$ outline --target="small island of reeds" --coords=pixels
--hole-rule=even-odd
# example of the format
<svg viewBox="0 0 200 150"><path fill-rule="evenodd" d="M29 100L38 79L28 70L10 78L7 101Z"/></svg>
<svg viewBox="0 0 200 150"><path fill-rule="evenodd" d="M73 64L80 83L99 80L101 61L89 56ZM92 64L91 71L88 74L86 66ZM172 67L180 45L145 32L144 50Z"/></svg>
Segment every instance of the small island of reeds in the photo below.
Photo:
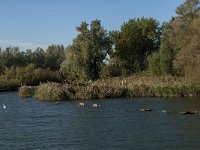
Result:
<svg viewBox="0 0 200 150"><path fill-rule="evenodd" d="M164 76L160 77L143 75L136 75L125 78L119 77L111 79L104 80L100 80L90 83L68 85L70 84L48 83L42 84L36 87L22 86L19 90L20 96L25 97L29 96L34 97L40 100L77 100L98 99L121 98L145 97L175 97L196 96L200 96L200 86L192 83L188 81L184 78L178 78L170 76Z"/></svg>

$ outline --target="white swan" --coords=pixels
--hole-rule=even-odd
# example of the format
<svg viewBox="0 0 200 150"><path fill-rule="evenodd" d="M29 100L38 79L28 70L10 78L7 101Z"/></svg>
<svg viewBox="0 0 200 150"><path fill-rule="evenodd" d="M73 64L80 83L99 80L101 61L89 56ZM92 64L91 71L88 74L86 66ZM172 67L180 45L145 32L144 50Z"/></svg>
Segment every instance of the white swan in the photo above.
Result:
<svg viewBox="0 0 200 150"><path fill-rule="evenodd" d="M84 107L86 105L83 103L79 103L79 106Z"/></svg>
<svg viewBox="0 0 200 150"><path fill-rule="evenodd" d="M92 107L101 107L101 106L97 104L93 104Z"/></svg>
<svg viewBox="0 0 200 150"><path fill-rule="evenodd" d="M4 103L3 105L3 109L6 109L6 105Z"/></svg>
<svg viewBox="0 0 200 150"><path fill-rule="evenodd" d="M164 113L170 113L168 111L164 110L161 111Z"/></svg>

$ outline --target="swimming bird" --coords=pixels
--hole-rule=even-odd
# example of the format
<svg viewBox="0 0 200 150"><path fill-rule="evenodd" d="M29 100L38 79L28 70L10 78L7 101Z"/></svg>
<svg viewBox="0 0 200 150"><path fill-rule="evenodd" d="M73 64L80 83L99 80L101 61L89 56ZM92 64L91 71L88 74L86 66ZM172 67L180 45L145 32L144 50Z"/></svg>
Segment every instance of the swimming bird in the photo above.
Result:
<svg viewBox="0 0 200 150"><path fill-rule="evenodd" d="M184 111L186 112L181 112L178 114L185 115L196 115L200 114L200 112L198 111Z"/></svg>
<svg viewBox="0 0 200 150"><path fill-rule="evenodd" d="M168 111L164 110L160 111L164 113L170 113Z"/></svg>
<svg viewBox="0 0 200 150"><path fill-rule="evenodd" d="M60 102L55 102L55 106L56 105L60 104Z"/></svg>
<svg viewBox="0 0 200 150"><path fill-rule="evenodd" d="M147 111L152 111L152 109L148 108L143 108L138 111L144 112Z"/></svg>
<svg viewBox="0 0 200 150"><path fill-rule="evenodd" d="M60 102L56 102L55 105L61 104L60 103Z"/></svg>
<svg viewBox="0 0 200 150"><path fill-rule="evenodd" d="M6 105L4 103L3 105L3 109L6 109Z"/></svg>
<svg viewBox="0 0 200 150"><path fill-rule="evenodd" d="M92 107L101 107L101 106L97 104L93 104Z"/></svg>
<svg viewBox="0 0 200 150"><path fill-rule="evenodd" d="M84 107L86 105L83 103L79 103L80 108L81 107Z"/></svg>

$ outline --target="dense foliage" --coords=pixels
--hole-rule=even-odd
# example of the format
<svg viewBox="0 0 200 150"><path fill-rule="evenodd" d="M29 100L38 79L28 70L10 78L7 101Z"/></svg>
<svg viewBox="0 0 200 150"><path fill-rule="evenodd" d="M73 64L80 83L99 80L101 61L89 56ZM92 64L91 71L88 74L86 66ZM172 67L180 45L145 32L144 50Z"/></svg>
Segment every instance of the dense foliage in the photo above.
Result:
<svg viewBox="0 0 200 150"><path fill-rule="evenodd" d="M121 27L121 31L114 31L113 34L113 40L115 49L114 50L114 55L122 62L122 66L125 72L124 73L129 75L133 73L139 72L144 70L148 68L147 58L151 53L156 51L159 48L160 42L161 29L160 29L158 21L154 19L140 18L142 19L131 19L127 22L122 25Z"/></svg>
<svg viewBox="0 0 200 150"><path fill-rule="evenodd" d="M78 36L74 39L73 43L67 49L66 59L62 64L61 69L60 69L62 73L68 81L73 81L78 79L81 80L95 80L99 78L101 69L103 65L103 61L108 53L110 52L111 46L111 40L107 32L101 25L101 21L99 20L95 20L90 23L90 28L88 28L88 24L86 22L82 22L80 26L76 28L79 33Z"/></svg>
<svg viewBox="0 0 200 150"><path fill-rule="evenodd" d="M131 19L126 23L122 24L121 31L112 31L110 35L101 25L100 21L96 20L92 21L89 30L88 25L85 21L77 28L78 33L79 32L78 36L74 39L73 44L68 47L65 61L63 62L60 70L67 81L70 82L78 80L86 81L91 80L96 80L100 78L116 77L122 75L131 75L129 74L140 72L148 68L148 63L147 59L149 55L159 49L160 41L161 29L158 22L154 19L140 18L142 19ZM109 59L107 58L109 55Z"/></svg>
<svg viewBox="0 0 200 150"><path fill-rule="evenodd" d="M180 76L180 75L188 77L193 78L192 80L199 80L200 76L200 41L199 43L200 35L200 4L199 0L187 0L176 9L177 16L173 17L172 20L165 24L164 27L161 38L161 44L159 52L160 54L160 63L158 60L156 65L160 65L161 70L161 74L167 74L176 75ZM152 70L153 66L152 61L150 58L149 67L150 71L157 75L157 70Z"/></svg>
<svg viewBox="0 0 200 150"><path fill-rule="evenodd" d="M25 51L20 51L18 47L8 47L4 49L5 50L0 49L0 73L2 74L5 70L6 68L17 67L24 67L30 64L34 64L36 67L41 68L48 68L51 70L59 70L60 66L60 65L64 60L65 53L65 49L63 45L50 45L46 50L46 51L41 48L38 48L34 51L33 51L29 49Z"/></svg>
<svg viewBox="0 0 200 150"><path fill-rule="evenodd" d="M45 82L49 81L62 82L62 78L59 72L60 65L64 60L65 53L65 49L63 45L52 45L48 47L46 51L40 48L38 48L34 51L30 50L22 51L20 51L18 47L12 47L4 48L6 49L0 51L0 90L16 90L19 86L24 85L38 85Z"/></svg>

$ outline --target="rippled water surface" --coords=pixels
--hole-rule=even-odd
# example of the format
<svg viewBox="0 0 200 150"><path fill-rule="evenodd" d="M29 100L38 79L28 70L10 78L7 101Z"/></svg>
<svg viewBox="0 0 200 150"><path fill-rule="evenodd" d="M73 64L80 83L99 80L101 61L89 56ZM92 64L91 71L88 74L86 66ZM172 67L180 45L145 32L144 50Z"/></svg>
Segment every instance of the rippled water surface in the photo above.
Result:
<svg viewBox="0 0 200 150"><path fill-rule="evenodd" d="M150 98L120 99L105 100L89 101L85 101L86 107L80 108L78 105L80 101L63 102L56 106L54 102L41 102L34 99L22 99L16 95L18 94L14 92L12 93L0 93L0 150L69 150L123 150L146 149L158 150L169 149L183 150L200 149L200 115L189 116L179 115L177 112L189 110L200 110L200 98L166 98L168 99ZM145 107L149 107L154 110L151 112L139 112L138 109ZM98 103L103 107L99 108L93 108L90 106L94 103ZM161 112L162 108L171 112L167 114ZM3 109L3 104L7 105L7 109Z"/></svg>

